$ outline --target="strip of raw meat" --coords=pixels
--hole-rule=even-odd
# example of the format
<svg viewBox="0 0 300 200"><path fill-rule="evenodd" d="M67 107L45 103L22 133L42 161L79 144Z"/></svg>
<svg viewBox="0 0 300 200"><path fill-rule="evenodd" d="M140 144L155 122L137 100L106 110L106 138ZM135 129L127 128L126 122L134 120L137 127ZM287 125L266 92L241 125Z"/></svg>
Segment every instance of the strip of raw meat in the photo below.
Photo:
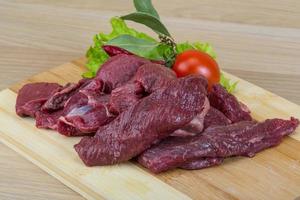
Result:
<svg viewBox="0 0 300 200"><path fill-rule="evenodd" d="M175 81L166 88L155 92L141 100L124 112L120 114L117 118L108 125L100 127L94 137L84 137L79 143L75 145L75 149L83 161L87 166L104 165L114 164L129 160L142 152L153 144L166 137L179 128L190 122L197 114L201 113L206 96L206 92L201 83L202 79L197 76L188 76Z"/></svg>
<svg viewBox="0 0 300 200"><path fill-rule="evenodd" d="M188 162L178 167L180 168L189 170L193 170L206 168L214 166L219 165L223 162L224 158L200 158L200 159Z"/></svg>
<svg viewBox="0 0 300 200"><path fill-rule="evenodd" d="M231 124L231 121L221 112L213 107L210 107L210 108L204 119L204 129L205 129L211 126L223 125L227 125Z"/></svg>
<svg viewBox="0 0 300 200"><path fill-rule="evenodd" d="M62 88L59 84L55 83L47 83L42 82L38 83L30 83L25 85L19 90L16 102L16 113L20 116L28 116L35 117L35 113L40 110L42 106L52 94L58 91Z"/></svg>
<svg viewBox="0 0 300 200"><path fill-rule="evenodd" d="M259 123L252 121L243 121L238 123L225 126L216 126L208 128L201 134L193 137L185 138L180 138L176 137L165 140L159 144L145 151L138 159L139 163L152 171L152 172L157 173L181 166L189 162L204 158L214 158L219 157L224 158L232 156L246 156L253 157L256 153L265 149L279 144L284 136L292 133L296 129L299 124L299 120L294 118L289 119L291 120L273 119L267 120L261 123Z"/></svg>
<svg viewBox="0 0 300 200"><path fill-rule="evenodd" d="M113 90L110 97L109 104L109 111L112 113L118 114L126 110L140 100L143 96L143 87L138 83L128 83L124 85Z"/></svg>
<svg viewBox="0 0 300 200"><path fill-rule="evenodd" d="M238 122L241 121L248 121L252 120L252 118L250 114L250 110L248 109L246 105L240 103L235 96L227 92L228 91L219 84L214 84L216 85L213 85L212 89L208 96L209 97L210 105L222 112L228 119L232 121L232 123Z"/></svg>
<svg viewBox="0 0 300 200"><path fill-rule="evenodd" d="M105 92L109 93L114 89L123 85L126 83L131 79L132 79L138 68L142 65L150 62L149 60L133 55L119 54L117 55L109 58L101 67L97 74L97 77L102 80L106 83L106 87Z"/></svg>
<svg viewBox="0 0 300 200"><path fill-rule="evenodd" d="M42 111L47 111L52 112L56 110L62 109L70 97L77 93L79 89L90 82L90 80L88 79L82 79L77 83L69 83L64 86L62 90L58 91L52 95L51 96L42 107Z"/></svg>
<svg viewBox="0 0 300 200"><path fill-rule="evenodd" d="M168 84L170 84L172 80L176 79L176 75L174 71L162 65L158 64L149 63L141 66L137 71L137 72L134 77L134 81L140 83L144 88L145 92L150 93L151 93L164 87L168 86Z"/></svg>

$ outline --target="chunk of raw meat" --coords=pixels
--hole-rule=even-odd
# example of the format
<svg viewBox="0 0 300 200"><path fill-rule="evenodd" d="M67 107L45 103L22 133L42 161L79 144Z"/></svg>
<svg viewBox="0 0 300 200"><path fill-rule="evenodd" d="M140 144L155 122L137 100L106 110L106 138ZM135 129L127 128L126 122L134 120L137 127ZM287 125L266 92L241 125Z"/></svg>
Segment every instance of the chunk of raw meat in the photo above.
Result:
<svg viewBox="0 0 300 200"><path fill-rule="evenodd" d="M42 107L42 110L45 111L50 111L52 112L56 110L62 109L69 98L78 92L78 90L90 81L89 79L83 79L76 83L69 83L64 86L60 91L58 91L52 95L51 96Z"/></svg>
<svg viewBox="0 0 300 200"><path fill-rule="evenodd" d="M214 166L219 165L223 162L224 158L200 158L200 159L188 162L178 167L180 168L189 170L193 170L206 168Z"/></svg>
<svg viewBox="0 0 300 200"><path fill-rule="evenodd" d="M54 83L47 83L42 82L38 83L30 83L25 85L19 90L16 102L16 113L20 116L28 116L35 117L35 113L40 110L42 106L52 94L60 90L61 88L60 84Z"/></svg>
<svg viewBox="0 0 300 200"><path fill-rule="evenodd" d="M216 84L214 85L213 85L212 89L208 96L211 105L220 111L233 123L241 121L248 121L252 120L252 118L250 114L250 112L246 105L242 104L238 101L236 97L226 91L225 87L224 89L220 84Z"/></svg>
<svg viewBox="0 0 300 200"><path fill-rule="evenodd" d="M185 164L198 159L207 158L224 158L232 156L246 156L253 157L256 153L265 149L279 144L284 136L292 133L296 129L299 124L299 120L292 118L290 120L274 119L267 120L261 123L259 123L252 121L244 121L230 125L224 126L216 126L208 128L201 134L193 137L185 138L180 138L176 137L165 140L159 144L147 150L141 155L140 155L138 160L140 164L151 170L152 172L157 173L181 166L185 166Z"/></svg>
<svg viewBox="0 0 300 200"><path fill-rule="evenodd" d="M98 79L94 79L88 84L69 99L65 106L63 110L63 115L59 119L57 131L60 133L67 136L76 136L87 135L91 133L95 133L99 127L108 123L116 117L108 111L108 104L110 96L106 94L102 93L101 88L103 88L103 82Z"/></svg>
<svg viewBox="0 0 300 200"><path fill-rule="evenodd" d="M176 75L174 71L162 65L150 63L151 64L146 64L140 67L137 72L134 78L134 81L140 83L144 88L145 92L150 93L165 87L169 85L172 81L176 80ZM203 111L198 115L188 124L184 127L175 131L172 135L173 136L183 137L188 136L195 135L203 131L203 121L206 114L209 108L209 103L207 99L203 107ZM205 89L207 87L207 80L201 76L201 83Z"/></svg>
<svg viewBox="0 0 300 200"><path fill-rule="evenodd" d="M222 125L227 125L231 124L231 121L221 112L213 107L210 107L210 108L204 119L204 129L205 129L211 126Z"/></svg>
<svg viewBox="0 0 300 200"><path fill-rule="evenodd" d="M183 127L193 119L197 115L202 112L202 108L206 97L206 89L201 85L202 80L197 76L188 76L175 81L166 88L155 92L141 100L124 112L120 114L117 118L108 125L100 127L94 137L84 137L75 147L75 149L85 164L89 166L114 164L129 160L142 152L153 144L166 137L179 128Z"/></svg>
<svg viewBox="0 0 300 200"><path fill-rule="evenodd" d="M101 67L97 74L97 78L98 78L104 81L107 85L106 92L109 93L114 89L123 85L129 81L131 79L132 79L138 68L142 65L150 62L149 60L133 55L119 54L117 55L109 58Z"/></svg>
<svg viewBox="0 0 300 200"><path fill-rule="evenodd" d="M144 88L145 92L150 93L167 86L172 80L176 79L176 75L174 71L162 65L158 64L149 63L141 66L137 71L137 72L134 77L134 81L140 83Z"/></svg>
<svg viewBox="0 0 300 200"><path fill-rule="evenodd" d="M140 100L143 96L143 87L138 83L128 83L123 86L117 88L113 90L110 97L109 106L109 111L113 113L118 114L126 110Z"/></svg>
<svg viewBox="0 0 300 200"><path fill-rule="evenodd" d="M133 79L126 84L117 88L113 90L111 94L110 105L110 111L114 113L120 113L124 111L141 99L145 94L149 94L155 91L167 86L170 82L176 78L175 73L171 70L160 64L149 63L143 65L139 67Z"/></svg>

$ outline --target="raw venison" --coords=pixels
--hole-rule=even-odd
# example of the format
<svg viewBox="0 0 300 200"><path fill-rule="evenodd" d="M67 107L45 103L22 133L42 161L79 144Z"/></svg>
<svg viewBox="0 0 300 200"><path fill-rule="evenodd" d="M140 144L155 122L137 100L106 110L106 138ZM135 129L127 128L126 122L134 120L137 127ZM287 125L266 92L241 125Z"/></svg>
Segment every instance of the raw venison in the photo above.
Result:
<svg viewBox="0 0 300 200"><path fill-rule="evenodd" d="M142 65L150 62L149 60L133 55L119 54L117 55L109 58L101 67L97 74L97 77L106 83L106 87L105 92L109 93L114 89L123 85L129 81L131 79L132 79L138 68Z"/></svg>
<svg viewBox="0 0 300 200"><path fill-rule="evenodd" d="M236 97L229 93L228 93L226 89L224 88L219 84L214 84L216 85L213 85L212 89L208 96L211 106L212 106L219 110L233 123L241 121L253 120L250 114L250 111L247 107L247 106L239 102Z"/></svg>
<svg viewBox="0 0 300 200"><path fill-rule="evenodd" d="M142 152L153 144L166 137L179 128L187 124L197 115L202 111L206 96L206 92L201 83L202 79L197 76L189 76L177 80L164 89L154 92L141 100L124 112L120 114L117 118L108 125L100 127L94 137L84 137L79 143L75 145L75 149L83 161L87 166L104 165L114 164L129 160Z"/></svg>
<svg viewBox="0 0 300 200"><path fill-rule="evenodd" d="M143 97L143 93L144 91L142 86L138 83L128 83L123 86L117 88L112 91L109 102L109 111L113 113L118 114L126 110L137 102Z"/></svg>
<svg viewBox="0 0 300 200"><path fill-rule="evenodd" d="M201 134L193 137L185 138L180 138L176 137L165 140L157 145L145 151L138 159L139 163L152 171L152 172L157 173L178 167L189 165L190 162L207 158L224 158L232 156L246 156L253 157L256 153L265 149L279 144L284 136L292 133L296 129L299 124L299 119L292 118L290 120L274 119L270 119L260 123L252 121L245 121L225 126L216 126L208 128Z"/></svg>
<svg viewBox="0 0 300 200"><path fill-rule="evenodd" d="M76 136L87 135L91 133L95 133L99 127L108 123L116 117L108 111L108 104L110 96L111 95L105 94L101 91L104 83L100 79L95 79L91 81L68 100L63 110L63 115L59 118L57 130L60 133L67 136Z"/></svg>
<svg viewBox="0 0 300 200"><path fill-rule="evenodd" d="M146 93L151 93L155 91L165 87L172 83L172 81L176 80L176 75L173 70L171 70L162 65L150 63L151 64L146 64L140 67L137 72L134 78L134 81L141 84L143 86ZM175 131L171 136L183 137L195 135L203 131L203 123L204 117L208 111L210 105L207 99L203 107L203 111L198 115L188 124L184 127ZM201 84L205 88L207 88L207 80L201 76Z"/></svg>
<svg viewBox="0 0 300 200"><path fill-rule="evenodd" d="M110 57L115 56L121 54L134 55L134 54L126 50L116 46L108 45L103 45L102 47L103 49ZM165 61L163 60L151 60L152 64L153 63L164 65L165 63Z"/></svg>
<svg viewBox="0 0 300 200"><path fill-rule="evenodd" d="M30 83L25 85L19 90L16 102L16 113L20 116L28 116L35 117L36 112L40 110L42 106L52 94L58 91L62 88L59 84L55 83L47 83L42 82L38 83Z"/></svg>
<svg viewBox="0 0 300 200"><path fill-rule="evenodd" d="M168 86L168 84L170 84L172 80L176 79L176 75L174 71L162 65L158 64L149 63L141 66L137 71L137 72L134 77L134 81L141 84L144 88L145 92L150 93L151 93L164 87Z"/></svg>
<svg viewBox="0 0 300 200"><path fill-rule="evenodd" d="M65 85L62 89L63 90L58 91L49 97L49 98L42 107L42 110L45 111L52 112L63 108L65 104L71 96L72 96L77 93L79 89L90 82L90 80L88 79L82 79L77 83L69 83Z"/></svg>
<svg viewBox="0 0 300 200"><path fill-rule="evenodd" d="M110 57L112 57L120 54L133 55L132 53L122 48L116 46L108 45L103 45L102 48Z"/></svg>
<svg viewBox="0 0 300 200"><path fill-rule="evenodd" d="M205 129L211 126L222 125L229 125L231 122L223 113L213 107L210 107L210 108L204 119L204 129Z"/></svg>

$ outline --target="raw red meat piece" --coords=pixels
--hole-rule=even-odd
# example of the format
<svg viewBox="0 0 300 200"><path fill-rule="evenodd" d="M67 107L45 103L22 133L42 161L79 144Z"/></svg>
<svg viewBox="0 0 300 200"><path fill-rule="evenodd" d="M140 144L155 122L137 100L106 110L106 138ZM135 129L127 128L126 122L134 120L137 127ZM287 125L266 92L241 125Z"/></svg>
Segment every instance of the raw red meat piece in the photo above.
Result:
<svg viewBox="0 0 300 200"><path fill-rule="evenodd" d="M116 55L123 54L129 55L133 55L132 53L122 48L116 46L108 45L103 45L102 47L105 52L111 57Z"/></svg>
<svg viewBox="0 0 300 200"><path fill-rule="evenodd" d="M83 79L76 83L69 83L64 86L60 91L58 91L49 97L48 99L42 107L42 111L49 111L51 112L57 110L62 109L69 98L78 92L78 90L86 84L88 84L90 80L88 79Z"/></svg>
<svg viewBox="0 0 300 200"><path fill-rule="evenodd" d="M200 160L204 158L224 158L232 156L246 156L253 157L256 153L265 149L279 144L284 136L292 133L296 129L299 124L299 120L292 118L290 120L274 119L267 120L261 123L259 123L252 121L244 121L230 125L224 126L214 126L207 129L201 134L193 137L181 138L176 137L165 140L159 144L147 150L141 155L139 157L139 163L152 171L152 172L157 173L181 166L185 166L185 164L196 160Z"/></svg>
<svg viewBox="0 0 300 200"><path fill-rule="evenodd" d="M204 119L204 129L205 129L211 126L222 125L229 125L231 122L223 113L213 107L210 107L210 108Z"/></svg>
<svg viewBox="0 0 300 200"><path fill-rule="evenodd" d="M150 93L165 87L172 83L172 81L176 80L176 75L174 71L162 65L150 63L151 64L146 64L140 67L137 72L134 78L134 81L140 83L144 88L145 92ZM179 129L172 133L172 136L184 137L198 134L198 133L202 132L203 128L203 121L206 114L209 108L209 103L207 99L204 105L203 110L200 114L195 117L190 123L180 129ZM207 80L201 76L201 84L207 89Z"/></svg>
<svg viewBox="0 0 300 200"><path fill-rule="evenodd" d="M57 124L59 119L63 113L63 110L59 110L51 113L47 112L39 111L36 113L36 126L37 128L41 128L48 129L57 130Z"/></svg>
<svg viewBox="0 0 300 200"><path fill-rule="evenodd" d="M168 86L168 84L170 84L172 80L176 79L176 75L174 71L162 65L158 64L149 63L141 66L137 71L137 72L134 77L134 81L140 83L144 88L145 92L150 93L163 88L164 87Z"/></svg>
<svg viewBox="0 0 300 200"><path fill-rule="evenodd" d="M149 63L143 65L139 67L134 77L128 83L113 90L111 94L110 104L109 108L111 112L116 113L120 113L124 111L141 99L144 96L164 87L166 87L168 83L176 78L175 73L171 70L163 66L158 64Z"/></svg>
<svg viewBox="0 0 300 200"><path fill-rule="evenodd" d="M248 121L252 120L252 118L250 114L250 110L248 109L246 105L240 103L235 96L227 92L228 91L219 84L214 84L216 85L213 85L212 89L208 96L211 106L212 106L220 111L233 123L241 121Z"/></svg>
<svg viewBox="0 0 300 200"><path fill-rule="evenodd" d="M112 91L109 102L109 111L113 113L118 114L126 110L140 100L143 96L143 88L140 84L136 83L128 83L123 86L117 88Z"/></svg>
<svg viewBox="0 0 300 200"><path fill-rule="evenodd" d="M68 100L63 110L63 115L59 119L58 128L58 132L64 135L69 136L76 136L87 135L91 133L95 133L99 127L108 123L116 117L108 111L108 104L110 95L102 93L103 83L100 79L94 79L91 81Z"/></svg>
<svg viewBox="0 0 300 200"><path fill-rule="evenodd" d="M194 76L188 76L175 81L166 88L155 92L141 100L124 112L120 114L117 118L108 125L100 127L94 137L84 137L75 147L75 149L85 164L89 166L114 164L126 161L136 156L155 143L171 134L172 132L188 123L203 110L203 107L206 96L206 91L201 83L201 78Z"/></svg>
<svg viewBox="0 0 300 200"><path fill-rule="evenodd" d="M109 93L114 89L123 85L129 81L131 79L132 79L138 68L142 65L150 62L149 60L133 55L119 54L117 55L109 58L101 67L97 74L97 78L98 78L103 81L106 85L106 92Z"/></svg>
<svg viewBox="0 0 300 200"><path fill-rule="evenodd" d="M60 85L56 83L47 83L42 82L38 83L30 83L25 85L19 90L16 102L16 113L20 116L28 116L35 117L35 113L41 109L41 107L47 100L52 94L61 89Z"/></svg>
<svg viewBox="0 0 300 200"><path fill-rule="evenodd" d="M196 116L195 116L193 120L185 126L175 131L170 135L172 136L179 137L183 137L192 136L196 135L202 132L204 128L204 121L205 117L207 114L210 107L208 99L206 97L202 112Z"/></svg>

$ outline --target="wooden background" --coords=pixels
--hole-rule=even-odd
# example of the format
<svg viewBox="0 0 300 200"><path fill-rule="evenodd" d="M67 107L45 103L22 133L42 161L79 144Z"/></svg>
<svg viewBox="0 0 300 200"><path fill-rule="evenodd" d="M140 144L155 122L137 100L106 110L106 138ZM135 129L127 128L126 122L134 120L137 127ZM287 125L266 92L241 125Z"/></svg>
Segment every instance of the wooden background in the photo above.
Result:
<svg viewBox="0 0 300 200"><path fill-rule="evenodd" d="M234 0L153 0L163 20L178 41L193 40L208 41L214 45L218 55L218 61L223 69L284 97L300 105L300 2L296 0L250 0L246 1ZM134 10L131 0L54 0L50 1L34 0L0 0L0 89L4 89L14 82L19 81L37 73L58 65L83 56L91 42L93 35L99 31L109 31L108 18ZM51 199L70 199L75 200L83 198L5 146L0 143L0 200L7 200L30 199L34 200ZM149 33L144 27L137 26Z"/></svg>

